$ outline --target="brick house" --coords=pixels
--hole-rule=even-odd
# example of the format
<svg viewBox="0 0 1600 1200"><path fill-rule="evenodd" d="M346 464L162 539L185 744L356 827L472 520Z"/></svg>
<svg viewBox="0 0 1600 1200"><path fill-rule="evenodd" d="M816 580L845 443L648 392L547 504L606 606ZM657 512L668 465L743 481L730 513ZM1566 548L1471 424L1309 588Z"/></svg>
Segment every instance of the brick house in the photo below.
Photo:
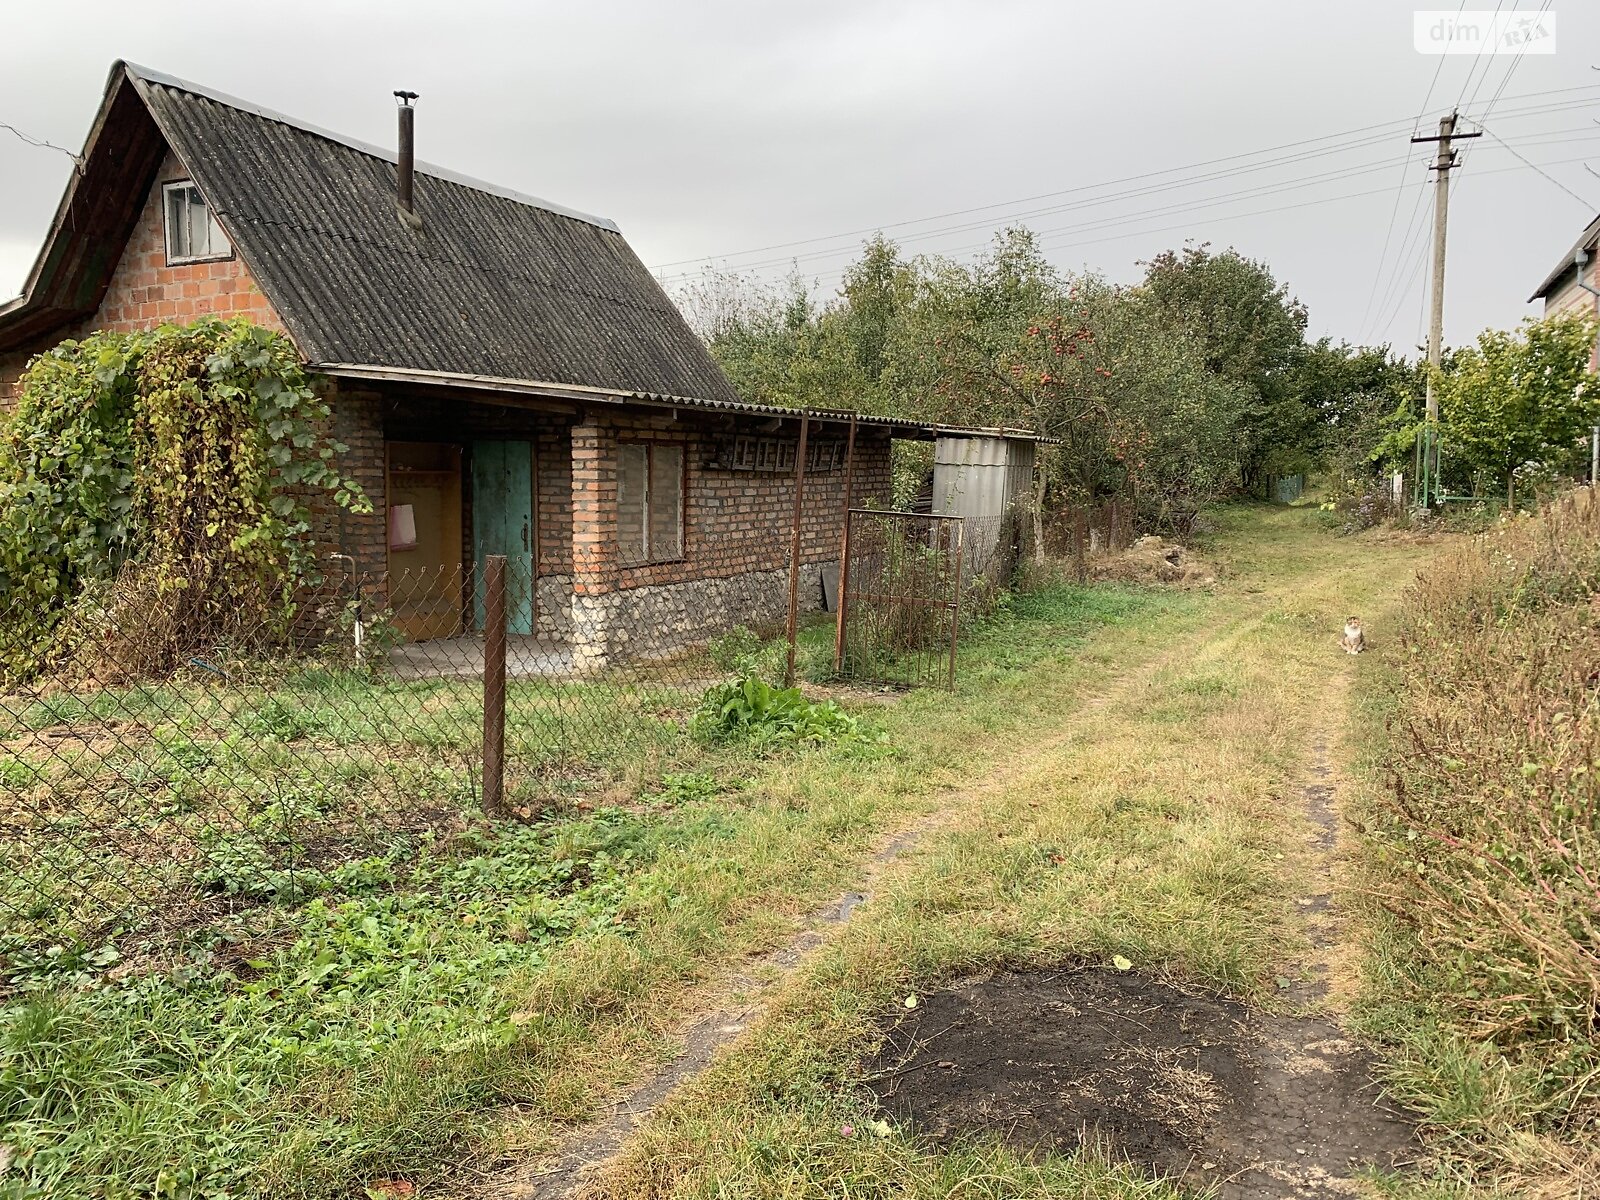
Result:
<svg viewBox="0 0 1600 1200"><path fill-rule="evenodd" d="M1581 311L1600 317L1600 297L1594 289L1600 287L1600 268L1596 261L1600 256L1600 215L1584 229L1573 246L1555 266L1529 298L1530 303L1543 301L1542 316ZM1592 369L1600 371L1600 342L1590 360Z"/></svg>
<svg viewBox="0 0 1600 1200"><path fill-rule="evenodd" d="M785 611L801 413L744 403L613 223L466 178L324 131L160 73L117 63L82 157L22 296L0 307L0 396L7 397L30 356L89 329L142 329L212 314L241 314L287 334L329 395L336 437L349 447L343 466L372 500L373 514L319 513L320 551L346 557L412 640L454 636L482 619L473 583L485 554L508 555L511 632L568 648L576 664L600 665L624 650L655 651ZM823 571L839 557L847 478L856 503L889 500L891 439L977 434L899 420L810 413L802 546L802 604L821 606ZM412 111L402 99L401 142L408 140Z"/></svg>

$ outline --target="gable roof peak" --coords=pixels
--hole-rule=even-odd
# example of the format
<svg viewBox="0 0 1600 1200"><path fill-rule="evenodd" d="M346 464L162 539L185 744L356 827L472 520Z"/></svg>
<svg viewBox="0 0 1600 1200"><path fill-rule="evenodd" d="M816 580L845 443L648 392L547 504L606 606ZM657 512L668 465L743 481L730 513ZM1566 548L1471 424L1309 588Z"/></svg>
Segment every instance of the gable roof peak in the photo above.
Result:
<svg viewBox="0 0 1600 1200"><path fill-rule="evenodd" d="M1586 227L1575 243L1549 273L1529 298L1530 303L1546 298L1559 287L1565 285L1567 275L1576 275L1575 262L1576 255L1581 251L1593 254L1600 245L1600 215L1597 215Z"/></svg>
<svg viewBox="0 0 1600 1200"><path fill-rule="evenodd" d="M197 96L360 152L391 164L398 163L396 151L330 130L212 88L125 60L120 60L112 69L113 82L118 71L123 72L145 98L150 84ZM614 221L419 160L414 163L417 173L491 194L620 233L620 228Z"/></svg>
<svg viewBox="0 0 1600 1200"><path fill-rule="evenodd" d="M300 123L262 108L133 64L115 66L85 152L85 171L70 182L23 299L0 310L0 350L30 345L96 312L169 150L182 162L258 287L307 362L583 387L621 394L646 392L736 403L737 392L664 291L613 224L417 163L414 200L428 223L416 229L397 220L396 154Z"/></svg>

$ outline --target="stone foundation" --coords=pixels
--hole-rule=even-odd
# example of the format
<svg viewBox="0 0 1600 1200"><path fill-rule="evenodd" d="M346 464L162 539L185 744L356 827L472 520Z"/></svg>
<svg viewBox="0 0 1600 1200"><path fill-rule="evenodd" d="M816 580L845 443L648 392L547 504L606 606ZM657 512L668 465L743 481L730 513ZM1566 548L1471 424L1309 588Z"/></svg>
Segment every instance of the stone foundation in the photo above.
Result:
<svg viewBox="0 0 1600 1200"><path fill-rule="evenodd" d="M565 642L571 639L573 631L573 576L569 574L540 575L536 582L534 634L543 639Z"/></svg>
<svg viewBox="0 0 1600 1200"><path fill-rule="evenodd" d="M619 662L643 662L671 657L741 625L761 625L783 620L787 616L789 571L780 569L593 594L573 595L570 600L570 630L576 671L596 671ZM822 574L834 563L807 563L800 568L799 611L815 612L823 606Z"/></svg>

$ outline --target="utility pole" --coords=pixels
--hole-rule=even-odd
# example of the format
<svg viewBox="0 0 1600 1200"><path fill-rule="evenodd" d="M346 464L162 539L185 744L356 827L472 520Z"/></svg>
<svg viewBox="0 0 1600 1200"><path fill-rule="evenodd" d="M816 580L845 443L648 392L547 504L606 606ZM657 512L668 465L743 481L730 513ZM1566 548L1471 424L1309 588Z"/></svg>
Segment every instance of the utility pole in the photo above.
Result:
<svg viewBox="0 0 1600 1200"><path fill-rule="evenodd" d="M1453 140L1480 137L1481 133L1459 134L1455 132L1458 114L1453 111L1440 120L1438 137L1412 137L1411 143L1437 142L1439 150L1432 168L1436 173L1430 326L1427 353L1430 369L1426 384L1426 409L1425 436L1428 441L1423 453L1424 504L1432 504L1426 490L1426 482L1431 475L1434 497L1441 494L1438 476L1440 459L1437 432L1439 413L1434 376L1441 363L1442 347L1443 306L1450 171L1456 164Z"/></svg>

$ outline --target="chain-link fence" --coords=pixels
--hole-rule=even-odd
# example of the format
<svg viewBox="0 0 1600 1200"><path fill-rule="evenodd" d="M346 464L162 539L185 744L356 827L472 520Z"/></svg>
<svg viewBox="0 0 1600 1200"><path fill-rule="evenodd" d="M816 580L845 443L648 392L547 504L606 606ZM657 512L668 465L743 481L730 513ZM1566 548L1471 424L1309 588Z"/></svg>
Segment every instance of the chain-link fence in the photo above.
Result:
<svg viewBox="0 0 1600 1200"><path fill-rule="evenodd" d="M741 676L952 686L960 628L1007 584L1020 542L997 525L968 548L960 518L852 509L840 567L811 559L778 569L736 551L623 569L599 591L564 576L535 575L528 557L378 574L362 573L352 559L336 555L315 572L224 570L204 547L159 569L128 564L113 581L77 582L48 604L0 593L0 978L8 958L63 944L168 944L248 911L366 885L401 846L465 836L486 817L529 817L557 802L668 774L706 753L692 720L716 685ZM791 659L784 629L795 613L796 655Z"/></svg>
<svg viewBox="0 0 1600 1200"><path fill-rule="evenodd" d="M284 604L281 582L272 584L251 605L232 579L224 604L205 580L145 578L130 568L114 584L83 588L68 611L44 625L0 604L1 635L5 682L0 688L0 959L53 944L176 934L210 925L244 908L352 887L397 840L455 836L490 809L512 817L628 779L636 783L699 754L690 721L709 686L746 672L781 673L788 579L715 574L715 563L684 585L579 597L502 568L502 590L477 566L363 578L339 563ZM832 669L833 622L824 616L820 568L807 568L800 588L802 673L824 678Z"/></svg>

